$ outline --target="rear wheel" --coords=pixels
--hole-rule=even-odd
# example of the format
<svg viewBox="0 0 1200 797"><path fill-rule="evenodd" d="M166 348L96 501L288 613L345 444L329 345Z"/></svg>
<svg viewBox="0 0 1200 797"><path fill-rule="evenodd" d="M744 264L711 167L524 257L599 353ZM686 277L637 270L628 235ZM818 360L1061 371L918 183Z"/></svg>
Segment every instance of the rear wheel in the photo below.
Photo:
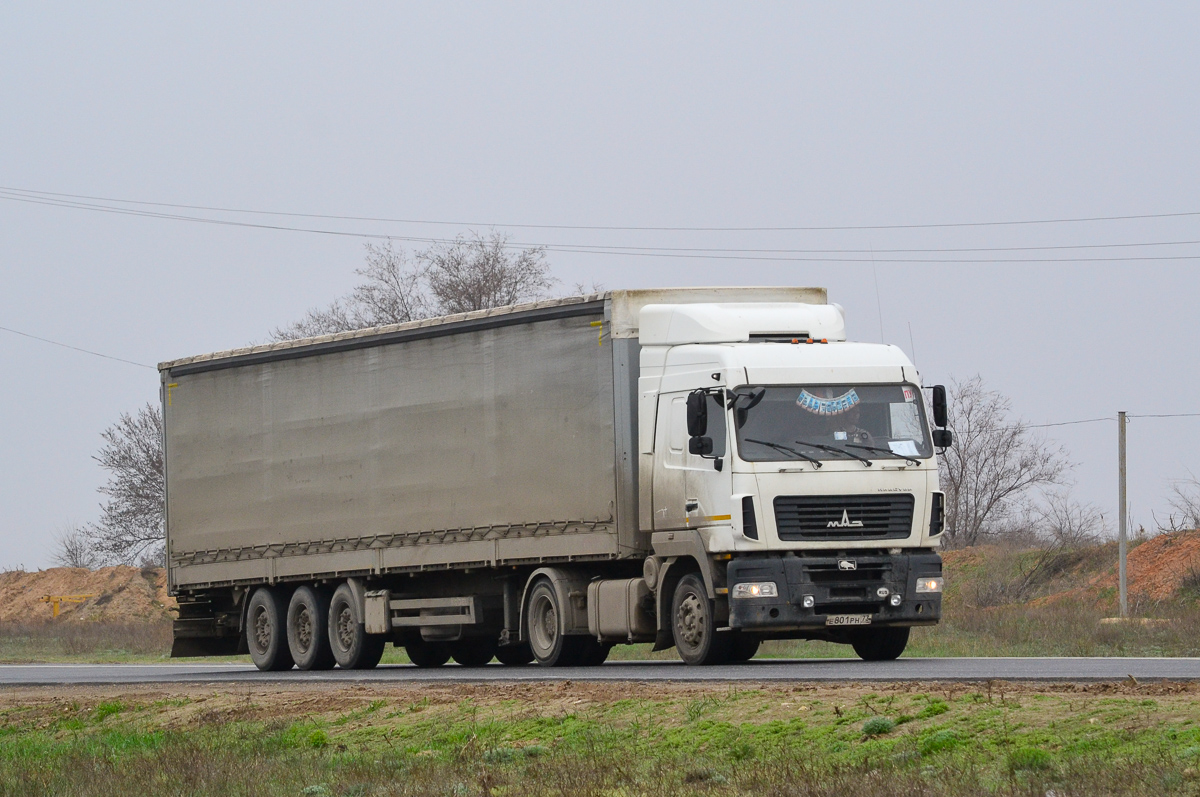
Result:
<svg viewBox="0 0 1200 797"><path fill-rule="evenodd" d="M709 599L703 580L698 574L690 573L682 578L676 587L672 604L672 629L676 648L682 660L689 665L711 665L725 663L729 657L729 647L732 641L728 633L720 634L716 631L714 603Z"/></svg>
<svg viewBox="0 0 1200 797"><path fill-rule="evenodd" d="M382 635L368 635L366 631L350 586L344 583L337 588L330 602L328 621L328 636L333 655L338 665L344 669L373 669L382 657L387 638Z"/></svg>
<svg viewBox="0 0 1200 797"><path fill-rule="evenodd" d="M910 631L909 627L891 627L870 629L857 632L850 640L857 655L865 661L883 661L894 660L902 654L908 642Z"/></svg>
<svg viewBox="0 0 1200 797"><path fill-rule="evenodd" d="M329 611L329 594L309 586L301 586L293 592L287 611L287 640L288 648L295 663L301 670L330 670L336 664L330 645L327 627Z"/></svg>
<svg viewBox="0 0 1200 797"><path fill-rule="evenodd" d="M450 649L451 655L458 664L465 667L481 667L490 662L497 652L497 644L494 640L477 639L461 640L451 645Z"/></svg>
<svg viewBox="0 0 1200 797"><path fill-rule="evenodd" d="M577 664L590 638L585 636L563 634L561 623L562 611L556 590L548 579L539 579L530 591L526 613L529 644L534 657L541 666L573 666Z"/></svg>
<svg viewBox="0 0 1200 797"><path fill-rule="evenodd" d="M430 642L418 640L405 645L405 650L412 663L420 668L432 668L439 667L447 663L451 655L450 648L446 643Z"/></svg>
<svg viewBox="0 0 1200 797"><path fill-rule="evenodd" d="M263 671L281 671L291 669L294 663L287 641L286 622L288 604L278 589L260 586L251 597L247 608L246 637L250 655L257 668Z"/></svg>

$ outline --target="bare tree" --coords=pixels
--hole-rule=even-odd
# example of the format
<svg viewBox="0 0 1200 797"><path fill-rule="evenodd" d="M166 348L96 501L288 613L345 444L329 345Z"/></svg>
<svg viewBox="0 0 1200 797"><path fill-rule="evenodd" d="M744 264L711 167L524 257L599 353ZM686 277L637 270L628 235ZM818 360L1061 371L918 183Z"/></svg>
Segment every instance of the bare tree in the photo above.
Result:
<svg viewBox="0 0 1200 797"><path fill-rule="evenodd" d="M436 245L417 255L417 260L424 265L424 274L439 314L452 314L503 306L542 298L555 283L545 259L545 247L528 249L512 254L508 249L508 237L497 231L485 237L478 234L460 236L452 243Z"/></svg>
<svg viewBox="0 0 1200 797"><path fill-rule="evenodd" d="M506 236L495 231L487 236L470 234L410 256L387 242L381 245L366 244L366 264L355 272L362 280L347 297L336 300L326 307L309 310L298 322L272 330L272 340L280 341L411 321L433 316L485 309L540 298L555 284L542 248L513 251Z"/></svg>
<svg viewBox="0 0 1200 797"><path fill-rule="evenodd" d="M52 560L57 566L66 567L93 569L103 564L102 558L97 551L86 527L71 526L65 529L55 536L55 550L52 556Z"/></svg>
<svg viewBox="0 0 1200 797"><path fill-rule="evenodd" d="M1193 475L1189 474L1189 478L1173 481L1171 487L1172 496L1167 501L1174 511L1170 513L1166 524L1156 523L1161 531L1174 531L1196 529L1200 529L1200 481Z"/></svg>
<svg viewBox="0 0 1200 797"><path fill-rule="evenodd" d="M1053 491L1046 494L1036 512L1036 525L1041 534L1054 547L1066 549L1076 548L1096 541L1103 535L1105 527L1103 514L1096 505L1074 501L1066 491Z"/></svg>
<svg viewBox="0 0 1200 797"><path fill-rule="evenodd" d="M950 424L956 441L939 461L941 484L946 494L946 543L956 547L976 545L984 535L1001 528L1004 521L1020 508L1019 501L1031 488L1060 484L1071 466L1063 449L1035 436L1023 421L1010 418L1011 406L1009 400L998 392L986 389L981 378L977 376L963 382L954 382L950 387Z"/></svg>
<svg viewBox="0 0 1200 797"><path fill-rule="evenodd" d="M135 414L122 414L117 422L102 433L104 444L95 459L109 474L108 483L98 491L109 498L102 506L100 522L88 525L86 532L98 556L108 561L133 564L147 558L162 560L165 532L165 485L162 414L159 407L148 403Z"/></svg>

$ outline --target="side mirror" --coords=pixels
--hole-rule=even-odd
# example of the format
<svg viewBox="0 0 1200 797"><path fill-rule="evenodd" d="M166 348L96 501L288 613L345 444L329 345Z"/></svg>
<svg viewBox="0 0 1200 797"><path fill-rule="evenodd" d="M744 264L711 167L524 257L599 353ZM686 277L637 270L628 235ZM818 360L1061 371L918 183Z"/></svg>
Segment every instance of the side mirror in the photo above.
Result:
<svg viewBox="0 0 1200 797"><path fill-rule="evenodd" d="M932 433L932 440L935 447L943 449L950 447L953 443L953 434L951 430L947 429L935 429Z"/></svg>
<svg viewBox="0 0 1200 797"><path fill-rule="evenodd" d="M932 387L932 410L934 418L934 424L939 427L945 427L948 422L948 408L946 388L942 385L936 385Z"/></svg>
<svg viewBox="0 0 1200 797"><path fill-rule="evenodd" d="M710 456L713 451L713 441L711 437L701 436L694 436L689 439L689 453L693 455L706 456Z"/></svg>
<svg viewBox="0 0 1200 797"><path fill-rule="evenodd" d="M707 410L708 398L704 391L699 390L689 393L687 400L687 427L689 436L693 438L704 435L707 430Z"/></svg>

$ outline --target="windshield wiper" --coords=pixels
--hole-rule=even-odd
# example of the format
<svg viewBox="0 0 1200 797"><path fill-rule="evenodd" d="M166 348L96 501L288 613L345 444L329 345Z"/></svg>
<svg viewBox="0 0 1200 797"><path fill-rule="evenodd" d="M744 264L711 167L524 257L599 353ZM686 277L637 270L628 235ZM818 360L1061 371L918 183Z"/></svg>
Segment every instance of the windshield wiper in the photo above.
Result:
<svg viewBox="0 0 1200 797"><path fill-rule="evenodd" d="M856 448L887 454L890 454L901 457L914 465L920 465L920 461L910 456L900 454L890 449L886 449L877 447L852 444L847 444L847 447Z"/></svg>
<svg viewBox="0 0 1200 797"><path fill-rule="evenodd" d="M788 446L761 440L746 438L746 442L755 443L788 453L814 464L816 468L822 467L822 463L817 459L796 450Z"/></svg>
<svg viewBox="0 0 1200 797"><path fill-rule="evenodd" d="M864 457L836 447L796 440L795 442L799 444L808 446L830 452L842 454L849 457L857 460L869 467L873 465L872 461Z"/></svg>

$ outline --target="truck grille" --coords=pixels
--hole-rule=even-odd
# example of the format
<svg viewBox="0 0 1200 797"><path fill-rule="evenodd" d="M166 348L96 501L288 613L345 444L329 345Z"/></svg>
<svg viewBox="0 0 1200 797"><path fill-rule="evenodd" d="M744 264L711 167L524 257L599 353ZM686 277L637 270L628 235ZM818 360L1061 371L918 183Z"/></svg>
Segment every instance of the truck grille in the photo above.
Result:
<svg viewBox="0 0 1200 797"><path fill-rule="evenodd" d="M786 541L878 540L907 538L911 534L915 499L911 494L899 495L799 496L779 496L774 499L774 509L779 539Z"/></svg>

